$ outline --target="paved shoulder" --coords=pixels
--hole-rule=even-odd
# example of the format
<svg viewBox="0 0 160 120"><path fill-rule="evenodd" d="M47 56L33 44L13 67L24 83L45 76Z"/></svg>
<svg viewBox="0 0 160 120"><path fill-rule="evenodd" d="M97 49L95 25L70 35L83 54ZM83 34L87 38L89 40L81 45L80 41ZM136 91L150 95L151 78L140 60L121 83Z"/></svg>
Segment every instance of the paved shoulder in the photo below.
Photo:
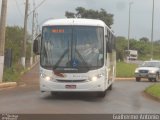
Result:
<svg viewBox="0 0 160 120"><path fill-rule="evenodd" d="M15 87L17 86L17 83L15 82L8 82L4 83L0 83L0 89L6 88Z"/></svg>

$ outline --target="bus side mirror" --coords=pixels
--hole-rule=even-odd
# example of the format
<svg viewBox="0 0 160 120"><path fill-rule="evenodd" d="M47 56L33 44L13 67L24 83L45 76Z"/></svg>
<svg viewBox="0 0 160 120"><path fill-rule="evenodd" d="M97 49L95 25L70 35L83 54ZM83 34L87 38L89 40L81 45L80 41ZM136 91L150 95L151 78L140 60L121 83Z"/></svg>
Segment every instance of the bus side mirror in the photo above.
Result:
<svg viewBox="0 0 160 120"><path fill-rule="evenodd" d="M41 54L40 53L40 45L41 35L42 34L38 35L35 39L33 43L33 52L37 55Z"/></svg>

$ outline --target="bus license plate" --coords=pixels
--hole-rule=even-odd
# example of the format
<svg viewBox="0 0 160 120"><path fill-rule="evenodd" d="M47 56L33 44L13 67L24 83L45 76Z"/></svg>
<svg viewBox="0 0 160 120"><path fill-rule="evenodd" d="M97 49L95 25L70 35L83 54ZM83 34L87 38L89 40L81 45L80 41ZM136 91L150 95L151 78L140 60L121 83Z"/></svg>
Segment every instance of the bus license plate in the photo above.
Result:
<svg viewBox="0 0 160 120"><path fill-rule="evenodd" d="M76 89L76 85L66 85L65 88L68 89Z"/></svg>

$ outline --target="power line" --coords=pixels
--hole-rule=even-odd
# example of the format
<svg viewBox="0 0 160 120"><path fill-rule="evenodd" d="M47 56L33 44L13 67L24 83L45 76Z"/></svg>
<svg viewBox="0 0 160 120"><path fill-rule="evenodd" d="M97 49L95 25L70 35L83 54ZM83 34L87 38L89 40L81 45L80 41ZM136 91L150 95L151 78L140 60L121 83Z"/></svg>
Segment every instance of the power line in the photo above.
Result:
<svg viewBox="0 0 160 120"><path fill-rule="evenodd" d="M32 9L28 14L28 18L29 20L29 16L35 11L37 10L35 9L37 9L47 0L44 0L40 2L37 6L33 7L33 11ZM29 25L32 26L31 24L32 24L30 20L29 22Z"/></svg>
<svg viewBox="0 0 160 120"><path fill-rule="evenodd" d="M39 8L46 0L43 0L43 2L42 0L40 4L39 2L39 5L36 6L35 9Z"/></svg>
<svg viewBox="0 0 160 120"><path fill-rule="evenodd" d="M46 0L41 1L31 12L27 15L29 15L34 11L40 7Z"/></svg>
<svg viewBox="0 0 160 120"><path fill-rule="evenodd" d="M18 11L23 18L24 16L21 11L18 3L17 0L15 0L16 6Z"/></svg>

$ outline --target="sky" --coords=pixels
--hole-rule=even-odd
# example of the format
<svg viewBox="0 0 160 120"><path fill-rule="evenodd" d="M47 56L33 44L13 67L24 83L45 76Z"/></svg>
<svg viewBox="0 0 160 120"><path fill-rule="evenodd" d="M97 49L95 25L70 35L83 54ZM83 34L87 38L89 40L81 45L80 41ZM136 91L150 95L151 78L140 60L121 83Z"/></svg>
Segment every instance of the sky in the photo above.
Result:
<svg viewBox="0 0 160 120"><path fill-rule="evenodd" d="M112 29L118 37L119 36L123 36L127 38L128 34L129 9L129 3L132 2L134 3L131 6L131 11L130 38L138 39L144 37L148 37L150 40L151 36L152 18L152 14L153 0L45 0L45 1L37 10L38 14L38 18L39 24L41 24L46 20L50 19L51 18L57 19L58 18L65 18L65 11L75 12L75 8L79 7L83 7L87 9L89 9L100 10L101 8L105 9L108 13L110 13L114 15L114 24L112 25ZM7 25L18 25L23 26L24 20L24 14L25 0L8 0L7 21ZM154 40L160 40L160 0L155 0L154 19ZM32 21L31 23L32 17L32 15L29 15L29 19L28 30L31 31ZM32 11L33 9L33 0L29 0L30 4L29 10ZM44 0L35 0L36 4L37 5L43 1ZM1 4L2 0L0 0L0 10L1 8Z"/></svg>

